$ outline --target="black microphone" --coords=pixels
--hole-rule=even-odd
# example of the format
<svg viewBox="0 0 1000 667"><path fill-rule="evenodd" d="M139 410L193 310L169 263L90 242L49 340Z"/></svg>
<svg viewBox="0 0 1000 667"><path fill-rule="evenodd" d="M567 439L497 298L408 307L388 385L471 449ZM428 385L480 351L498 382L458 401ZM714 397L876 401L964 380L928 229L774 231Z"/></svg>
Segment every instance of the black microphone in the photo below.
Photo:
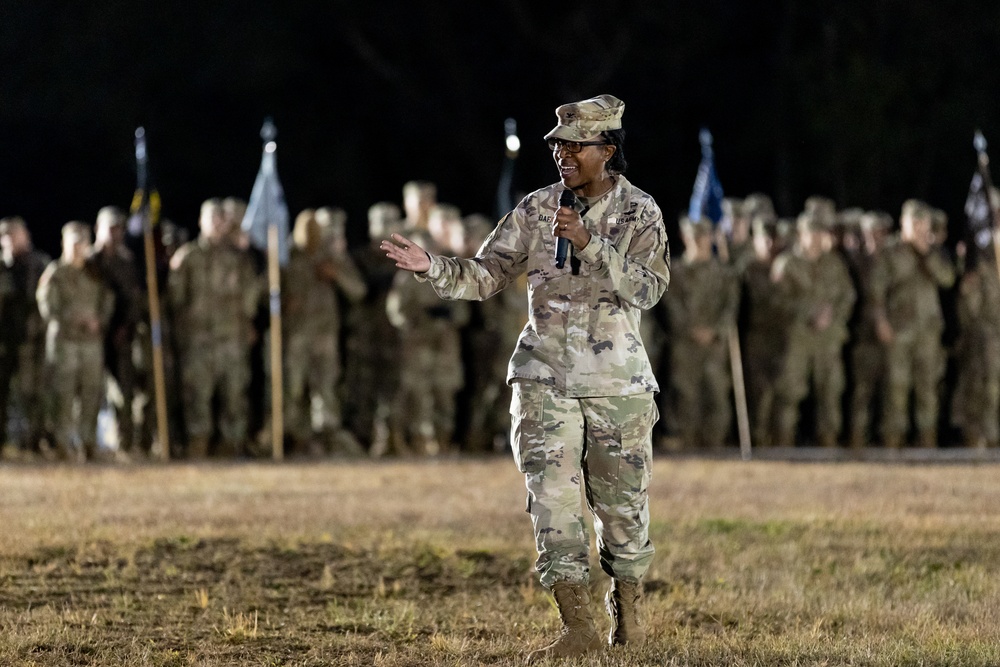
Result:
<svg viewBox="0 0 1000 667"><path fill-rule="evenodd" d="M569 240L564 237L558 237L557 242L555 255L556 267L560 269L564 268L568 253L569 245ZM561 194L559 200L559 207L566 207L573 208L577 200L576 195L569 189L564 189Z"/></svg>

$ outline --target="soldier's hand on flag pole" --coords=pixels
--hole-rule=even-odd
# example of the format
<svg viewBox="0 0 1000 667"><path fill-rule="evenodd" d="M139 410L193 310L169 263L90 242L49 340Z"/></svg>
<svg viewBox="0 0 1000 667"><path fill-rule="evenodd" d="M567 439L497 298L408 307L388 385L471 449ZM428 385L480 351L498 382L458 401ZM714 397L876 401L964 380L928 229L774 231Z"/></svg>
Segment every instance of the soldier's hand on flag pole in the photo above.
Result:
<svg viewBox="0 0 1000 667"><path fill-rule="evenodd" d="M380 245L380 249L386 252L387 257L395 261L397 267L417 273L424 273L430 269L430 257L425 250L413 242L398 234L392 234L391 240L383 240Z"/></svg>

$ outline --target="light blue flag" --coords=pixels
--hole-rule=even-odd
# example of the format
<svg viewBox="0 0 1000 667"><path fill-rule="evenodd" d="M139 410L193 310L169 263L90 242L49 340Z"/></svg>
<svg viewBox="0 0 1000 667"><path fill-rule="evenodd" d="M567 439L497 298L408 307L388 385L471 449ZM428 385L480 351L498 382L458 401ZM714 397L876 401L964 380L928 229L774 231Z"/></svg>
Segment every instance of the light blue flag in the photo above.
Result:
<svg viewBox="0 0 1000 667"><path fill-rule="evenodd" d="M241 227L247 234L251 245L267 253L268 239L268 226L277 225L279 262L282 267L287 264L289 257L288 239L289 233L289 214L283 191L276 169L276 128L269 118L263 126L261 133L264 144L262 159L259 171L256 178Z"/></svg>
<svg viewBox="0 0 1000 667"><path fill-rule="evenodd" d="M699 166L690 201L688 216L691 220L695 221L703 217L708 218L714 225L718 225L724 218L723 200L724 194L714 166L714 155L712 147L712 136L709 130L703 128L699 134L699 139L702 149L702 159Z"/></svg>

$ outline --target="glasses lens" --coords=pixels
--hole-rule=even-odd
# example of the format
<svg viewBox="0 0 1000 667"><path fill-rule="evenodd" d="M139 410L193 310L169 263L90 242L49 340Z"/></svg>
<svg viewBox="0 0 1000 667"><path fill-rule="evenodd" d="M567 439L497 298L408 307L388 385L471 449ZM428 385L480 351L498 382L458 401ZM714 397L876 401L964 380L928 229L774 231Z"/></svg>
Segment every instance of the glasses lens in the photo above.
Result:
<svg viewBox="0 0 1000 667"><path fill-rule="evenodd" d="M582 150L582 146L580 142L565 141L560 139L552 138L547 141L549 149L554 152L558 151L564 148L570 153L578 153Z"/></svg>

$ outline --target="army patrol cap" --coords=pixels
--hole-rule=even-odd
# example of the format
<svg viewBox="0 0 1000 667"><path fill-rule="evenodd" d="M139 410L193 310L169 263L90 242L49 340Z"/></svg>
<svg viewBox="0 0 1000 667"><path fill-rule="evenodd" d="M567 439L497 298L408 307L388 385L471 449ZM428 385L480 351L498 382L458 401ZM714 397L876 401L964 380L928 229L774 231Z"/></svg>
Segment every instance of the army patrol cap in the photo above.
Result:
<svg viewBox="0 0 1000 667"><path fill-rule="evenodd" d="M89 226L82 222L78 221L70 221L63 226L61 232L63 240L75 242L90 241L90 230Z"/></svg>
<svg viewBox="0 0 1000 667"><path fill-rule="evenodd" d="M555 138L578 142L595 140L602 132L621 129L621 119L624 109L624 102L613 96L604 94L593 98L559 106L555 111L558 120L555 128L545 135L545 139Z"/></svg>
<svg viewBox="0 0 1000 667"><path fill-rule="evenodd" d="M744 199L743 204L745 214L752 218L759 215L763 215L776 220L776 215L773 203L770 197L766 194L757 192L749 195Z"/></svg>
<svg viewBox="0 0 1000 667"><path fill-rule="evenodd" d="M839 212L836 217L836 223L840 226L846 229L853 230L859 229L861 225L861 220L865 213L861 208L852 207Z"/></svg>
<svg viewBox="0 0 1000 667"><path fill-rule="evenodd" d="M866 231L890 231L893 227L893 219L889 214L883 211L868 211L860 219L861 228Z"/></svg>
<svg viewBox="0 0 1000 667"><path fill-rule="evenodd" d="M827 232L831 231L833 218L829 216L823 211L809 211L807 210L799 215L796 221L796 226L799 231L823 232Z"/></svg>
<svg viewBox="0 0 1000 667"><path fill-rule="evenodd" d="M696 220L692 220L686 215L681 217L680 222L680 226L683 233L697 236L710 235L713 230L713 226L710 220L703 217Z"/></svg>

